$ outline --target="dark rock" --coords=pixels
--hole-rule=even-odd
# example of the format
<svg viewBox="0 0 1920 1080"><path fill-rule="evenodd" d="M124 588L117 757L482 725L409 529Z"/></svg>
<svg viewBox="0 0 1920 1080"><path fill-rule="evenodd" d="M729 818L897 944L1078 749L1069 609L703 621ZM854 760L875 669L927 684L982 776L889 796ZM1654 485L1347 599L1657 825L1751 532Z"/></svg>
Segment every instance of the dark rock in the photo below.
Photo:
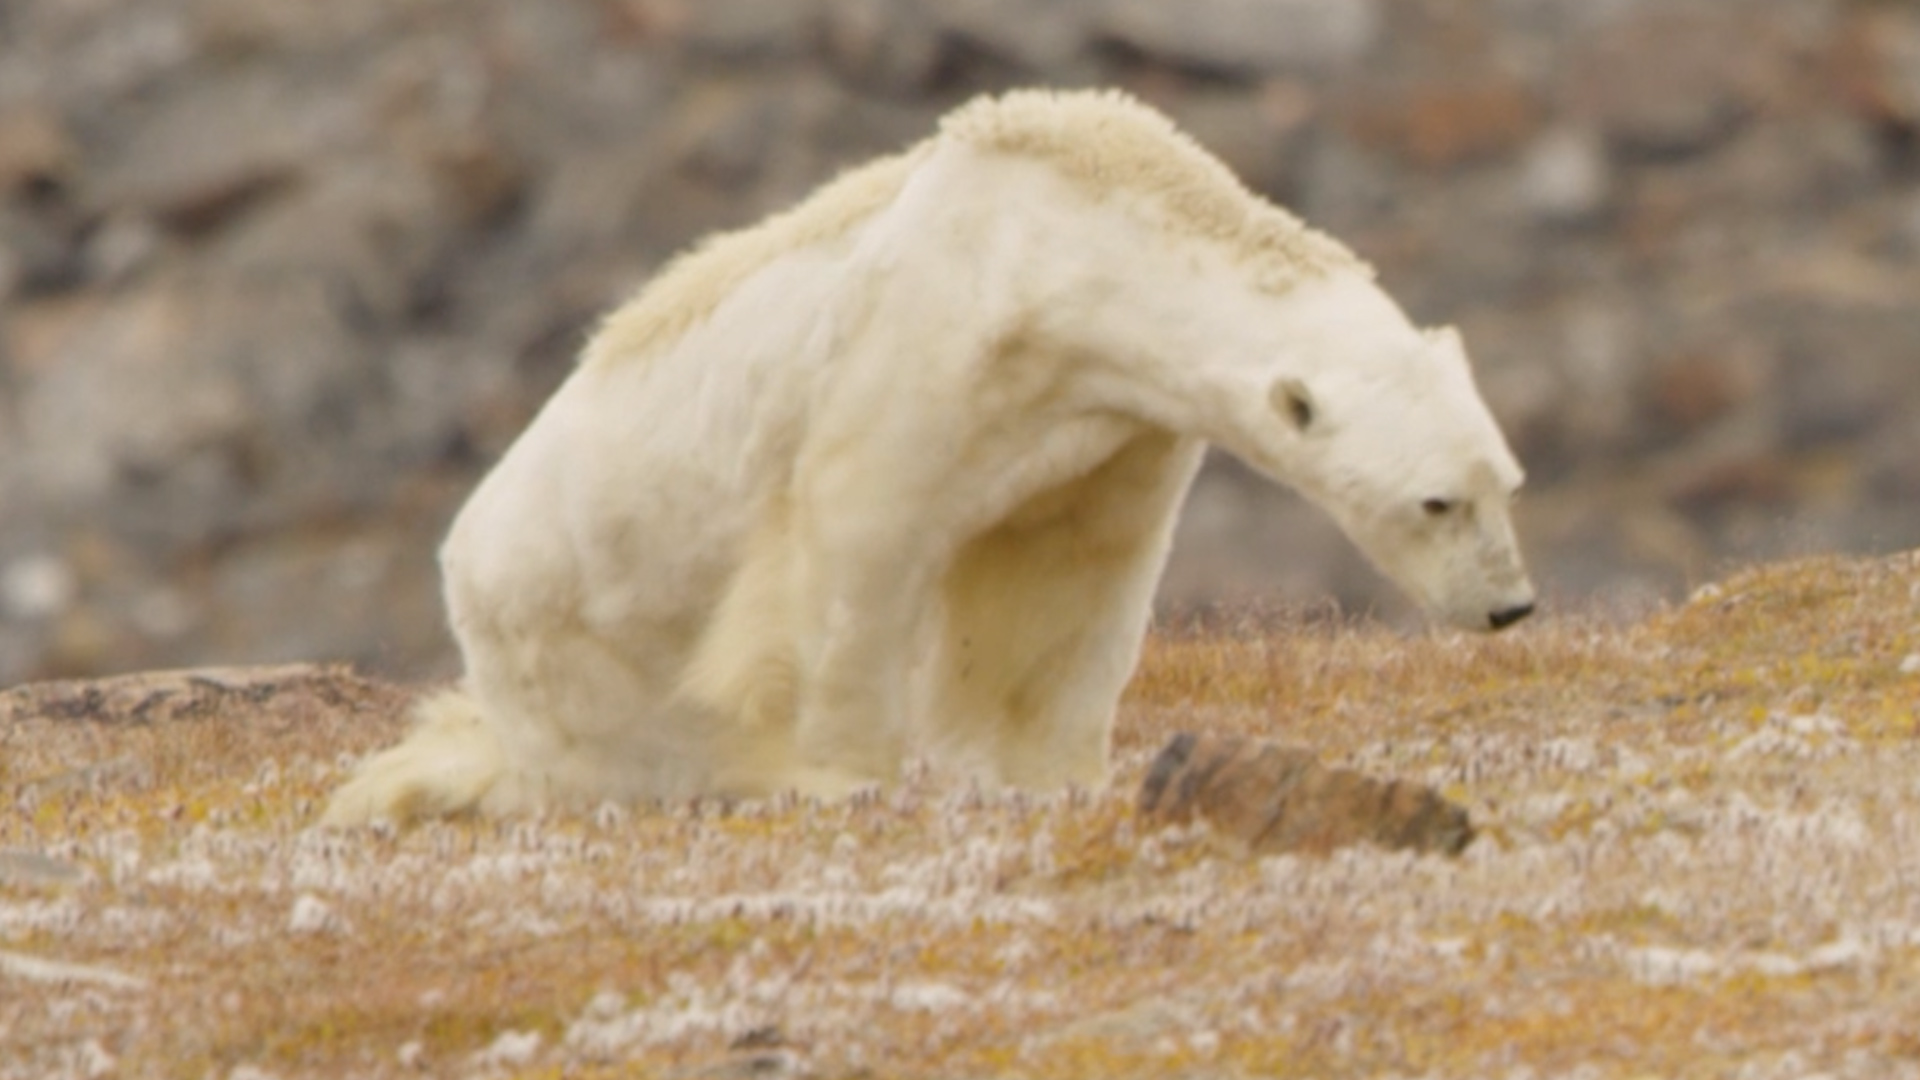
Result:
<svg viewBox="0 0 1920 1080"><path fill-rule="evenodd" d="M396 327L441 284L433 279L451 253L463 213L486 213L486 207L461 203L435 175L409 161L355 155L237 223L208 248L222 270L256 283L300 280L302 288L324 292L352 303L375 328ZM226 311L244 320L246 309L235 304ZM235 325L236 334L248 334L248 321ZM295 346L300 352L314 353L313 346ZM327 367L338 362L322 358Z"/></svg>
<svg viewBox="0 0 1920 1080"><path fill-rule="evenodd" d="M92 197L124 211L149 215L172 230L191 235L210 234L234 222L251 209L294 187L320 162L337 155L340 142L355 133L357 100L322 93L322 87L260 67L186 85L120 121L130 128L89 178Z"/></svg>
<svg viewBox="0 0 1920 1080"><path fill-rule="evenodd" d="M1364 841L1392 849L1459 854L1474 837L1466 811L1422 786L1395 780L1380 781L1346 769L1325 767L1306 750L1235 737L1219 738L1182 734L1172 739L1151 764L1139 797L1139 814L1150 823L1171 824L1201 820L1254 856L1298 851L1317 855Z"/></svg>
<svg viewBox="0 0 1920 1080"><path fill-rule="evenodd" d="M439 141L425 149L423 154L441 203L450 210L458 227L482 230L496 224L520 205L529 179L523 164L500 140L476 132Z"/></svg>
<svg viewBox="0 0 1920 1080"><path fill-rule="evenodd" d="M1855 5L1846 16L1846 25L1833 44L1833 69L1855 107L1876 121L1920 130L1920 12L1907 5L1887 4L1865 5Z"/></svg>
<svg viewBox="0 0 1920 1080"><path fill-rule="evenodd" d="M211 668L142 672L108 678L34 683L0 691L0 726L35 719L113 723L161 724L216 715L244 707L252 721L271 724L309 721L328 712L397 713L411 700L412 691L359 676L346 666L301 663L275 666Z"/></svg>
<svg viewBox="0 0 1920 1080"><path fill-rule="evenodd" d="M51 203L27 208L0 205L0 300L10 296L28 297L69 292L87 284L88 271L84 235L88 222L70 205L56 195Z"/></svg>
<svg viewBox="0 0 1920 1080"><path fill-rule="evenodd" d="M25 198L40 202L71 184L78 164L78 149L61 120L45 108L20 107L0 113L0 199Z"/></svg>

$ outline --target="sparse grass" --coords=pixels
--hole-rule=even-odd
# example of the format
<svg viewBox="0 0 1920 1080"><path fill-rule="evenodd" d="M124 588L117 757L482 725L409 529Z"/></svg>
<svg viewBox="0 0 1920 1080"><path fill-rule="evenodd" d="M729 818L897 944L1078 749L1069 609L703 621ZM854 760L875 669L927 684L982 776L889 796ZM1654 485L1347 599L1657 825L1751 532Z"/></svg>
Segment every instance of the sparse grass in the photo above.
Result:
<svg viewBox="0 0 1920 1080"><path fill-rule="evenodd" d="M1123 711L1112 790L1044 798L953 790L928 777L845 805L688 806L332 835L306 829L352 756L391 739L399 719L365 712L289 721L269 710L141 724L32 719L0 724L0 851L29 852L81 870L77 879L0 868L0 1078L96 1075L228 1076L245 1066L283 1077L462 1075L515 1077L1672 1076L1920 1076L1920 554L1873 561L1826 559L1753 569L1631 628L1562 615L1496 638L1398 635L1372 625L1271 620L1153 640ZM1132 821L1131 797L1152 752L1179 730L1248 734L1308 745L1329 761L1427 782L1469 805L1483 834L1457 861L1355 848L1324 858L1237 859L1194 830L1150 834ZM19 958L84 966L62 978L22 973Z"/></svg>

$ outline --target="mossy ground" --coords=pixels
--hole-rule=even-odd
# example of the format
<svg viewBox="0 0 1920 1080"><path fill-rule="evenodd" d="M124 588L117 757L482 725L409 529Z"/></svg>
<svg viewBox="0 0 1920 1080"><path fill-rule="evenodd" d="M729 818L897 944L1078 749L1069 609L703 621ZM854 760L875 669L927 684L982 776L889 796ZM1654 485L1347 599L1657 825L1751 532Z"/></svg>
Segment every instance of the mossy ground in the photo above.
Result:
<svg viewBox="0 0 1920 1080"><path fill-rule="evenodd" d="M141 725L31 719L0 726L0 850L50 857L79 875L0 874L0 1076L340 1076L1407 1077L1920 1076L1920 553L1875 561L1824 559L1753 569L1631 627L1551 614L1502 637L1404 636L1373 625L1265 618L1164 632L1151 642L1121 716L1112 789L1044 798L949 789L928 777L846 804L702 805L339 834L310 830L316 808L354 756L395 736L395 718L346 716L291 726L236 714ZM1152 834L1133 823L1130 803L1146 762L1173 732L1241 733L1308 745L1330 762L1432 783L1469 806L1483 833L1459 860L1352 849L1324 858L1240 859L1195 830Z"/></svg>

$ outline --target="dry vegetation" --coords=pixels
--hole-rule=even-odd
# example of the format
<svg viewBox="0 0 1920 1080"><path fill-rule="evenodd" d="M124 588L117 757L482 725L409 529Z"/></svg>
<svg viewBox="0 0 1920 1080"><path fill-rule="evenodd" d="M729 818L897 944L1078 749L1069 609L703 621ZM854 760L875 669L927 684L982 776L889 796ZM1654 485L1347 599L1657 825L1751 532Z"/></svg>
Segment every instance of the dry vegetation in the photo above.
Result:
<svg viewBox="0 0 1920 1080"><path fill-rule="evenodd" d="M1629 629L1561 616L1491 639L1398 636L1373 626L1282 624L1165 634L1153 642L1124 711L1113 791L1042 799L948 790L927 778L848 805L697 806L337 834L308 829L320 799L356 755L394 736L396 695L346 680L332 698L230 695L224 709L127 715L98 693L67 717L0 709L0 1076L1154 1077L1915 1076L1920 1063L1920 552L1874 562L1822 560L1752 570ZM1326 857L1238 858L1195 829L1150 833L1132 820L1131 795L1155 749L1177 730L1280 736L1336 762L1433 784L1470 807L1482 835L1458 860L1353 847Z"/></svg>

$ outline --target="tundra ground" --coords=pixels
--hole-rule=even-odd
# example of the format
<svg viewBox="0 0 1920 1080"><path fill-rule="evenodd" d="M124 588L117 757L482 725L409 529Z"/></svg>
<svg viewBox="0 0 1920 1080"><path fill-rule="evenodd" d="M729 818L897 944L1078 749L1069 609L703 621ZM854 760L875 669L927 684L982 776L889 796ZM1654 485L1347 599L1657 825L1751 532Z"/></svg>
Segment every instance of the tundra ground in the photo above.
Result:
<svg viewBox="0 0 1920 1080"><path fill-rule="evenodd" d="M1920 552L1874 561L1817 560L1751 569L1630 627L1553 613L1502 637L1406 636L1369 624L1252 616L1157 633L1122 710L1112 788L1047 798L947 788L928 776L853 802L617 808L517 822L460 821L339 833L310 828L321 802L356 756L395 738L405 694L338 674L332 691L224 696L220 707L166 711L69 686L58 709L17 690L0 704L0 1078L65 1076L1148 1077L1920 1076ZM1311 747L1324 761L1433 784L1469 808L1481 835L1458 859L1351 848L1326 857L1240 857L1197 828L1152 833L1133 820L1133 795L1151 755L1177 731L1247 734Z"/></svg>

